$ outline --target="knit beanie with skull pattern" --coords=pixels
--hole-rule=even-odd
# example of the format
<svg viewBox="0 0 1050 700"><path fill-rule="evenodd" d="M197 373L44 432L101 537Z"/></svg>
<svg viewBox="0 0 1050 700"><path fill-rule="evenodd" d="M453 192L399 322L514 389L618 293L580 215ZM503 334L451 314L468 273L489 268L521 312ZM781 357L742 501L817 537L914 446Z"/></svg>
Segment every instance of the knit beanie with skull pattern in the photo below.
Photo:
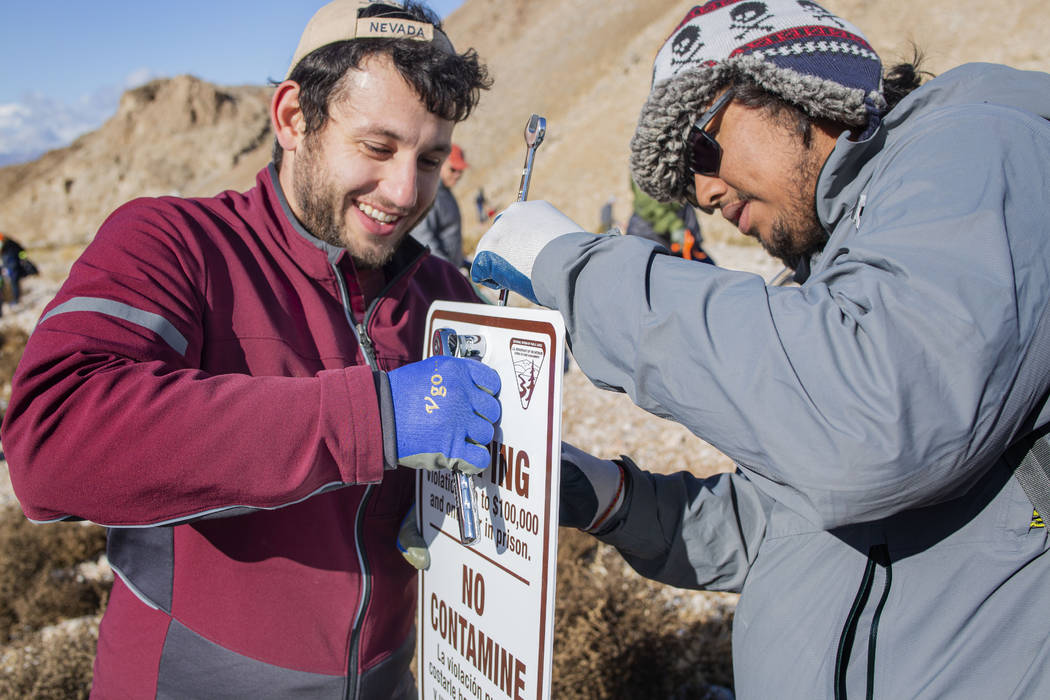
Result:
<svg viewBox="0 0 1050 700"><path fill-rule="evenodd" d="M814 118L824 118L860 129L862 139L876 130L886 103L881 91L881 61L859 29L810 0L713 0L690 10L658 52L654 64L651 91L641 113L631 144L631 175L642 190L659 201L681 201L695 198L694 181L687 166L686 137L693 121L711 101L720 88L737 80L748 80Z"/></svg>

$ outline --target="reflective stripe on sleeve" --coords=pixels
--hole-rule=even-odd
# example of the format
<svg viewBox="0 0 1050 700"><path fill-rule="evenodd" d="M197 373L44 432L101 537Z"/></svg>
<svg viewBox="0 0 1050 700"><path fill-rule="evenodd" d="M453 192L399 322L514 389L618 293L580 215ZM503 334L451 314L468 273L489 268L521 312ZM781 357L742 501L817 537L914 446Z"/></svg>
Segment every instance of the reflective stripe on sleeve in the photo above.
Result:
<svg viewBox="0 0 1050 700"><path fill-rule="evenodd" d="M55 307L40 320L39 325L56 315L70 312L85 311L99 313L122 319L157 334L180 355L184 354L188 346L188 341L168 320L157 314L139 309L123 303L107 299L88 297L75 297Z"/></svg>

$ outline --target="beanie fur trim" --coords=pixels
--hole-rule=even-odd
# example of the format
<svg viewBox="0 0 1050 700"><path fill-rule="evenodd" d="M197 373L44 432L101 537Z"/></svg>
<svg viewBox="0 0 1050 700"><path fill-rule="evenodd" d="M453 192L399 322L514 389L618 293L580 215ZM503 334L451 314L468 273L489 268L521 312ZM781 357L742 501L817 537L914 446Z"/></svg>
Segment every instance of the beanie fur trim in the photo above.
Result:
<svg viewBox="0 0 1050 700"><path fill-rule="evenodd" d="M854 127L865 127L875 120L887 104L878 90L867 94L863 90L777 66L752 53L729 58L713 65L687 70L653 87L641 112L636 130L632 138L630 164L632 176L642 190L659 201L695 201L694 179L687 165L686 140L691 125L720 88L738 80L750 81L814 118L822 118Z"/></svg>

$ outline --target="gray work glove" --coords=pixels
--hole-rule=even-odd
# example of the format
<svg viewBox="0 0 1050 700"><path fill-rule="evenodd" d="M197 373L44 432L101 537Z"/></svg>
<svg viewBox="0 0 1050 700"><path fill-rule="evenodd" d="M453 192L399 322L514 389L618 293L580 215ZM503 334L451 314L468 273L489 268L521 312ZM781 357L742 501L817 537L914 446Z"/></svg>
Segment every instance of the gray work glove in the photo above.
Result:
<svg viewBox="0 0 1050 700"><path fill-rule="evenodd" d="M513 203L496 218L493 225L482 237L477 246L471 268L471 278L474 282L495 289L507 289L517 293L534 303L538 304L532 285L532 271L535 260L547 243L564 234L585 230L545 200Z"/></svg>

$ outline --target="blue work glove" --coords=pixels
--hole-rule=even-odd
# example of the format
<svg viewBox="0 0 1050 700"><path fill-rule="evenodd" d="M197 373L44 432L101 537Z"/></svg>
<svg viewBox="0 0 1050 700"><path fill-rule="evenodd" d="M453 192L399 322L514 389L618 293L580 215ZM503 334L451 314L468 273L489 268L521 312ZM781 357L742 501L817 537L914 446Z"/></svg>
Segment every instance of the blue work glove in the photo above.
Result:
<svg viewBox="0 0 1050 700"><path fill-rule="evenodd" d="M612 529L626 514L625 503L629 486L624 468L614 461L597 458L563 441L561 456L561 473L559 525L575 527L594 534Z"/></svg>
<svg viewBox="0 0 1050 700"><path fill-rule="evenodd" d="M413 505L403 520L399 529L396 545L403 557L417 570L424 570L430 567L430 556L426 543L416 524L416 504Z"/></svg>
<svg viewBox="0 0 1050 700"><path fill-rule="evenodd" d="M471 267L471 279L476 283L495 289L507 289L517 293L538 305L532 285L532 272L534 261L545 245L555 238L568 233L585 231L584 229L543 199L512 204L497 216L492 227L483 235L477 246Z"/></svg>
<svg viewBox="0 0 1050 700"><path fill-rule="evenodd" d="M454 469L467 474L476 474L489 466L490 458L487 446L494 438L494 427L501 418L501 406L496 397L500 389L500 379L496 371L476 360L446 356L435 356L388 372L394 412L398 464L417 469Z"/></svg>

